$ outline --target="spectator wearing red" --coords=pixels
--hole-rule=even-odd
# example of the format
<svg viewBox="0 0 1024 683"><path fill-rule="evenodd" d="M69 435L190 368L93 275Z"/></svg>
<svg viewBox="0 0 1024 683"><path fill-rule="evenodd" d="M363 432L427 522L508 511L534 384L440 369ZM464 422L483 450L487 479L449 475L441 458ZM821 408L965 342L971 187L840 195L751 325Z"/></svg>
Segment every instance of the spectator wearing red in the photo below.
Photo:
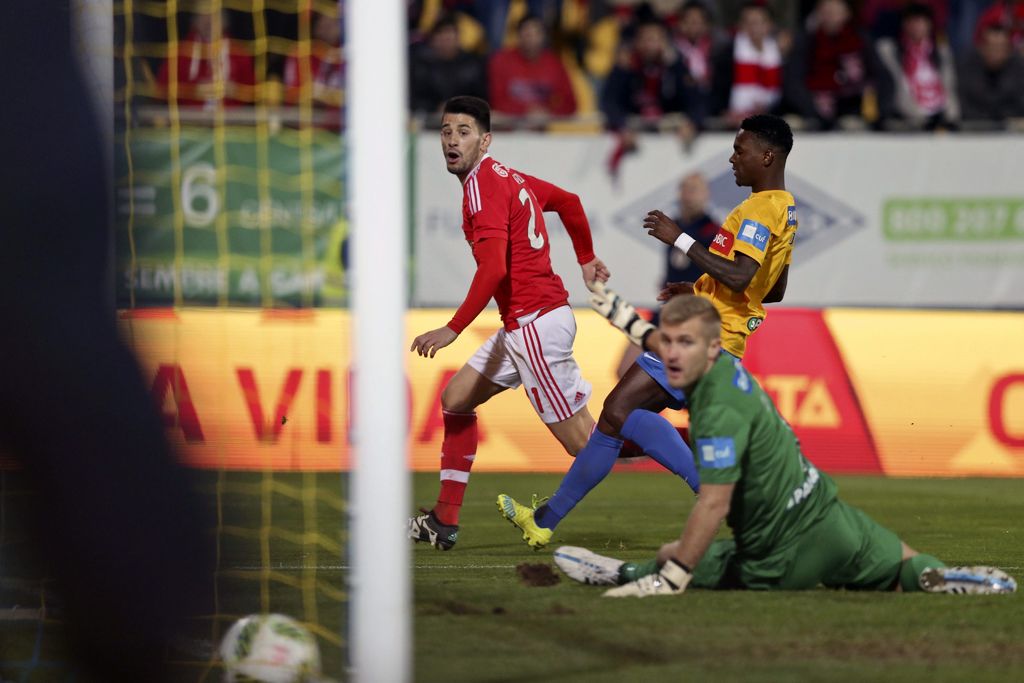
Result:
<svg viewBox="0 0 1024 683"><path fill-rule="evenodd" d="M1018 0L997 0L981 14L976 27L975 38L976 43L980 41L984 30L990 26L997 25L1005 27L1009 32L1012 44L1017 49L1024 49L1024 1Z"/></svg>
<svg viewBox="0 0 1024 683"><path fill-rule="evenodd" d="M882 65L879 92L879 110L883 120L901 120L912 126L927 129L954 127L960 114L953 57L949 47L937 38L930 8L922 4L911 4L906 7L902 18L900 39L883 38L877 42L876 48Z"/></svg>
<svg viewBox="0 0 1024 683"><path fill-rule="evenodd" d="M576 112L576 102L569 77L563 64L556 54L546 47L546 31L541 19L534 15L528 15L519 22L517 29L517 45L497 52L492 56L489 65L490 101L493 110L498 113L521 117L569 116Z"/></svg>
<svg viewBox="0 0 1024 683"><path fill-rule="evenodd" d="M180 105L211 108L222 102L226 107L252 103L255 99L255 73L253 57L230 35L229 12L194 12L190 24L190 30L184 39L178 43L176 52L168 55L161 65L157 80L161 94L167 99L171 98L172 62L175 66L177 90L176 99Z"/></svg>
<svg viewBox="0 0 1024 683"><path fill-rule="evenodd" d="M315 12L312 25L312 37L307 64L301 50L297 49L286 59L284 70L285 101L290 104L300 104L308 95L315 105L340 110L342 99L344 79L344 61L341 45L342 30L339 18ZM309 85L309 93L304 90Z"/></svg>
<svg viewBox="0 0 1024 683"><path fill-rule="evenodd" d="M860 116L863 96L869 73L869 59L868 44L856 24L847 0L818 0L814 10L808 18L807 28L797 34L785 71L784 86L787 107L825 129L832 129L839 119L845 117Z"/></svg>
<svg viewBox="0 0 1024 683"><path fill-rule="evenodd" d="M774 32L774 22L769 9L761 2L748 2L741 10L736 33L731 49L723 51L722 57L716 65L716 83L715 88L720 107L724 106L726 119L731 123L736 123L751 115L775 111L780 103L782 92L782 54Z"/></svg>

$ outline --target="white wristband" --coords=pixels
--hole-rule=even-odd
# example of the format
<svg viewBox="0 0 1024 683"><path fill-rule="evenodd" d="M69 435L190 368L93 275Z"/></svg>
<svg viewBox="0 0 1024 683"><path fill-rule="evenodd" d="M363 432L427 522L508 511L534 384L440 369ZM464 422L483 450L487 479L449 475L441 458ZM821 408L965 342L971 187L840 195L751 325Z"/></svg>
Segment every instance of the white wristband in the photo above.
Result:
<svg viewBox="0 0 1024 683"><path fill-rule="evenodd" d="M689 248L696 242L695 238L684 232L674 241L674 246L682 251L684 254L688 252Z"/></svg>

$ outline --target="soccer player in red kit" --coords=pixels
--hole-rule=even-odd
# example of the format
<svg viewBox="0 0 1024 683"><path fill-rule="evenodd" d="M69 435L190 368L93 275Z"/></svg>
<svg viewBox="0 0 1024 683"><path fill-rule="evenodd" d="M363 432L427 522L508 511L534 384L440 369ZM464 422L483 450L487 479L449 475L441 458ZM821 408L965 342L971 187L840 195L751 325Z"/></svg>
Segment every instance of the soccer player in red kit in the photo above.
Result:
<svg viewBox="0 0 1024 683"><path fill-rule="evenodd" d="M476 408L500 392L523 385L536 412L571 456L586 444L595 423L586 405L592 391L571 353L577 327L563 283L552 267L543 211L557 211L571 239L585 282L606 281L610 275L604 263L594 255L589 226L578 196L546 182L502 165L487 153L492 140L489 103L475 97L459 96L447 101L442 117L441 139L447 170L458 177L463 187L463 230L478 267L466 298L447 325L417 336L410 349L429 358L453 342L494 297L504 326L488 339L447 384L441 395L444 422L439 497L433 510L409 519L409 537L446 551L456 543L459 513L477 447Z"/></svg>

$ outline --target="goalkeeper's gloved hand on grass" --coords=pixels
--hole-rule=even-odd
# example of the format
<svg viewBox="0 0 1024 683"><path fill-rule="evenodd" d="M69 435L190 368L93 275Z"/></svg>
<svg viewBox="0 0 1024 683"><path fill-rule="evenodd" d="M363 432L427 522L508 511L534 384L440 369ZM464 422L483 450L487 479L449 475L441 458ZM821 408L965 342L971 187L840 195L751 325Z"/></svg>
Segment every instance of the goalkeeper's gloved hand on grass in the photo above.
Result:
<svg viewBox="0 0 1024 683"><path fill-rule="evenodd" d="M654 325L640 316L633 305L627 301L600 281L594 281L587 284L591 292L589 303L591 307L607 319L611 324L625 333L631 342L643 348L643 341L646 335L655 329Z"/></svg>
<svg viewBox="0 0 1024 683"><path fill-rule="evenodd" d="M636 597L641 598L651 596L676 595L683 593L692 579L692 572L674 559L669 559L657 573L646 575L635 581L607 590L602 596L607 597Z"/></svg>

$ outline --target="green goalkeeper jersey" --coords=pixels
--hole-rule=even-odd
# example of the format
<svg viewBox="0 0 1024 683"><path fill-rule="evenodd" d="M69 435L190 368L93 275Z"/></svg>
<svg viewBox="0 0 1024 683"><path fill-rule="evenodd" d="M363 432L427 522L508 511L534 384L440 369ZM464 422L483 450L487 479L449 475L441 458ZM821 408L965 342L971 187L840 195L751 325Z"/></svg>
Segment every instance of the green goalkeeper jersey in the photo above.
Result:
<svg viewBox="0 0 1024 683"><path fill-rule="evenodd" d="M798 538L825 515L836 499L836 485L832 479L815 468L802 454L797 438L762 387L734 357L722 354L707 374L698 381L689 396L690 436L702 484L735 484L727 521L733 532L736 545L736 559L749 579L770 580L783 572Z"/></svg>

